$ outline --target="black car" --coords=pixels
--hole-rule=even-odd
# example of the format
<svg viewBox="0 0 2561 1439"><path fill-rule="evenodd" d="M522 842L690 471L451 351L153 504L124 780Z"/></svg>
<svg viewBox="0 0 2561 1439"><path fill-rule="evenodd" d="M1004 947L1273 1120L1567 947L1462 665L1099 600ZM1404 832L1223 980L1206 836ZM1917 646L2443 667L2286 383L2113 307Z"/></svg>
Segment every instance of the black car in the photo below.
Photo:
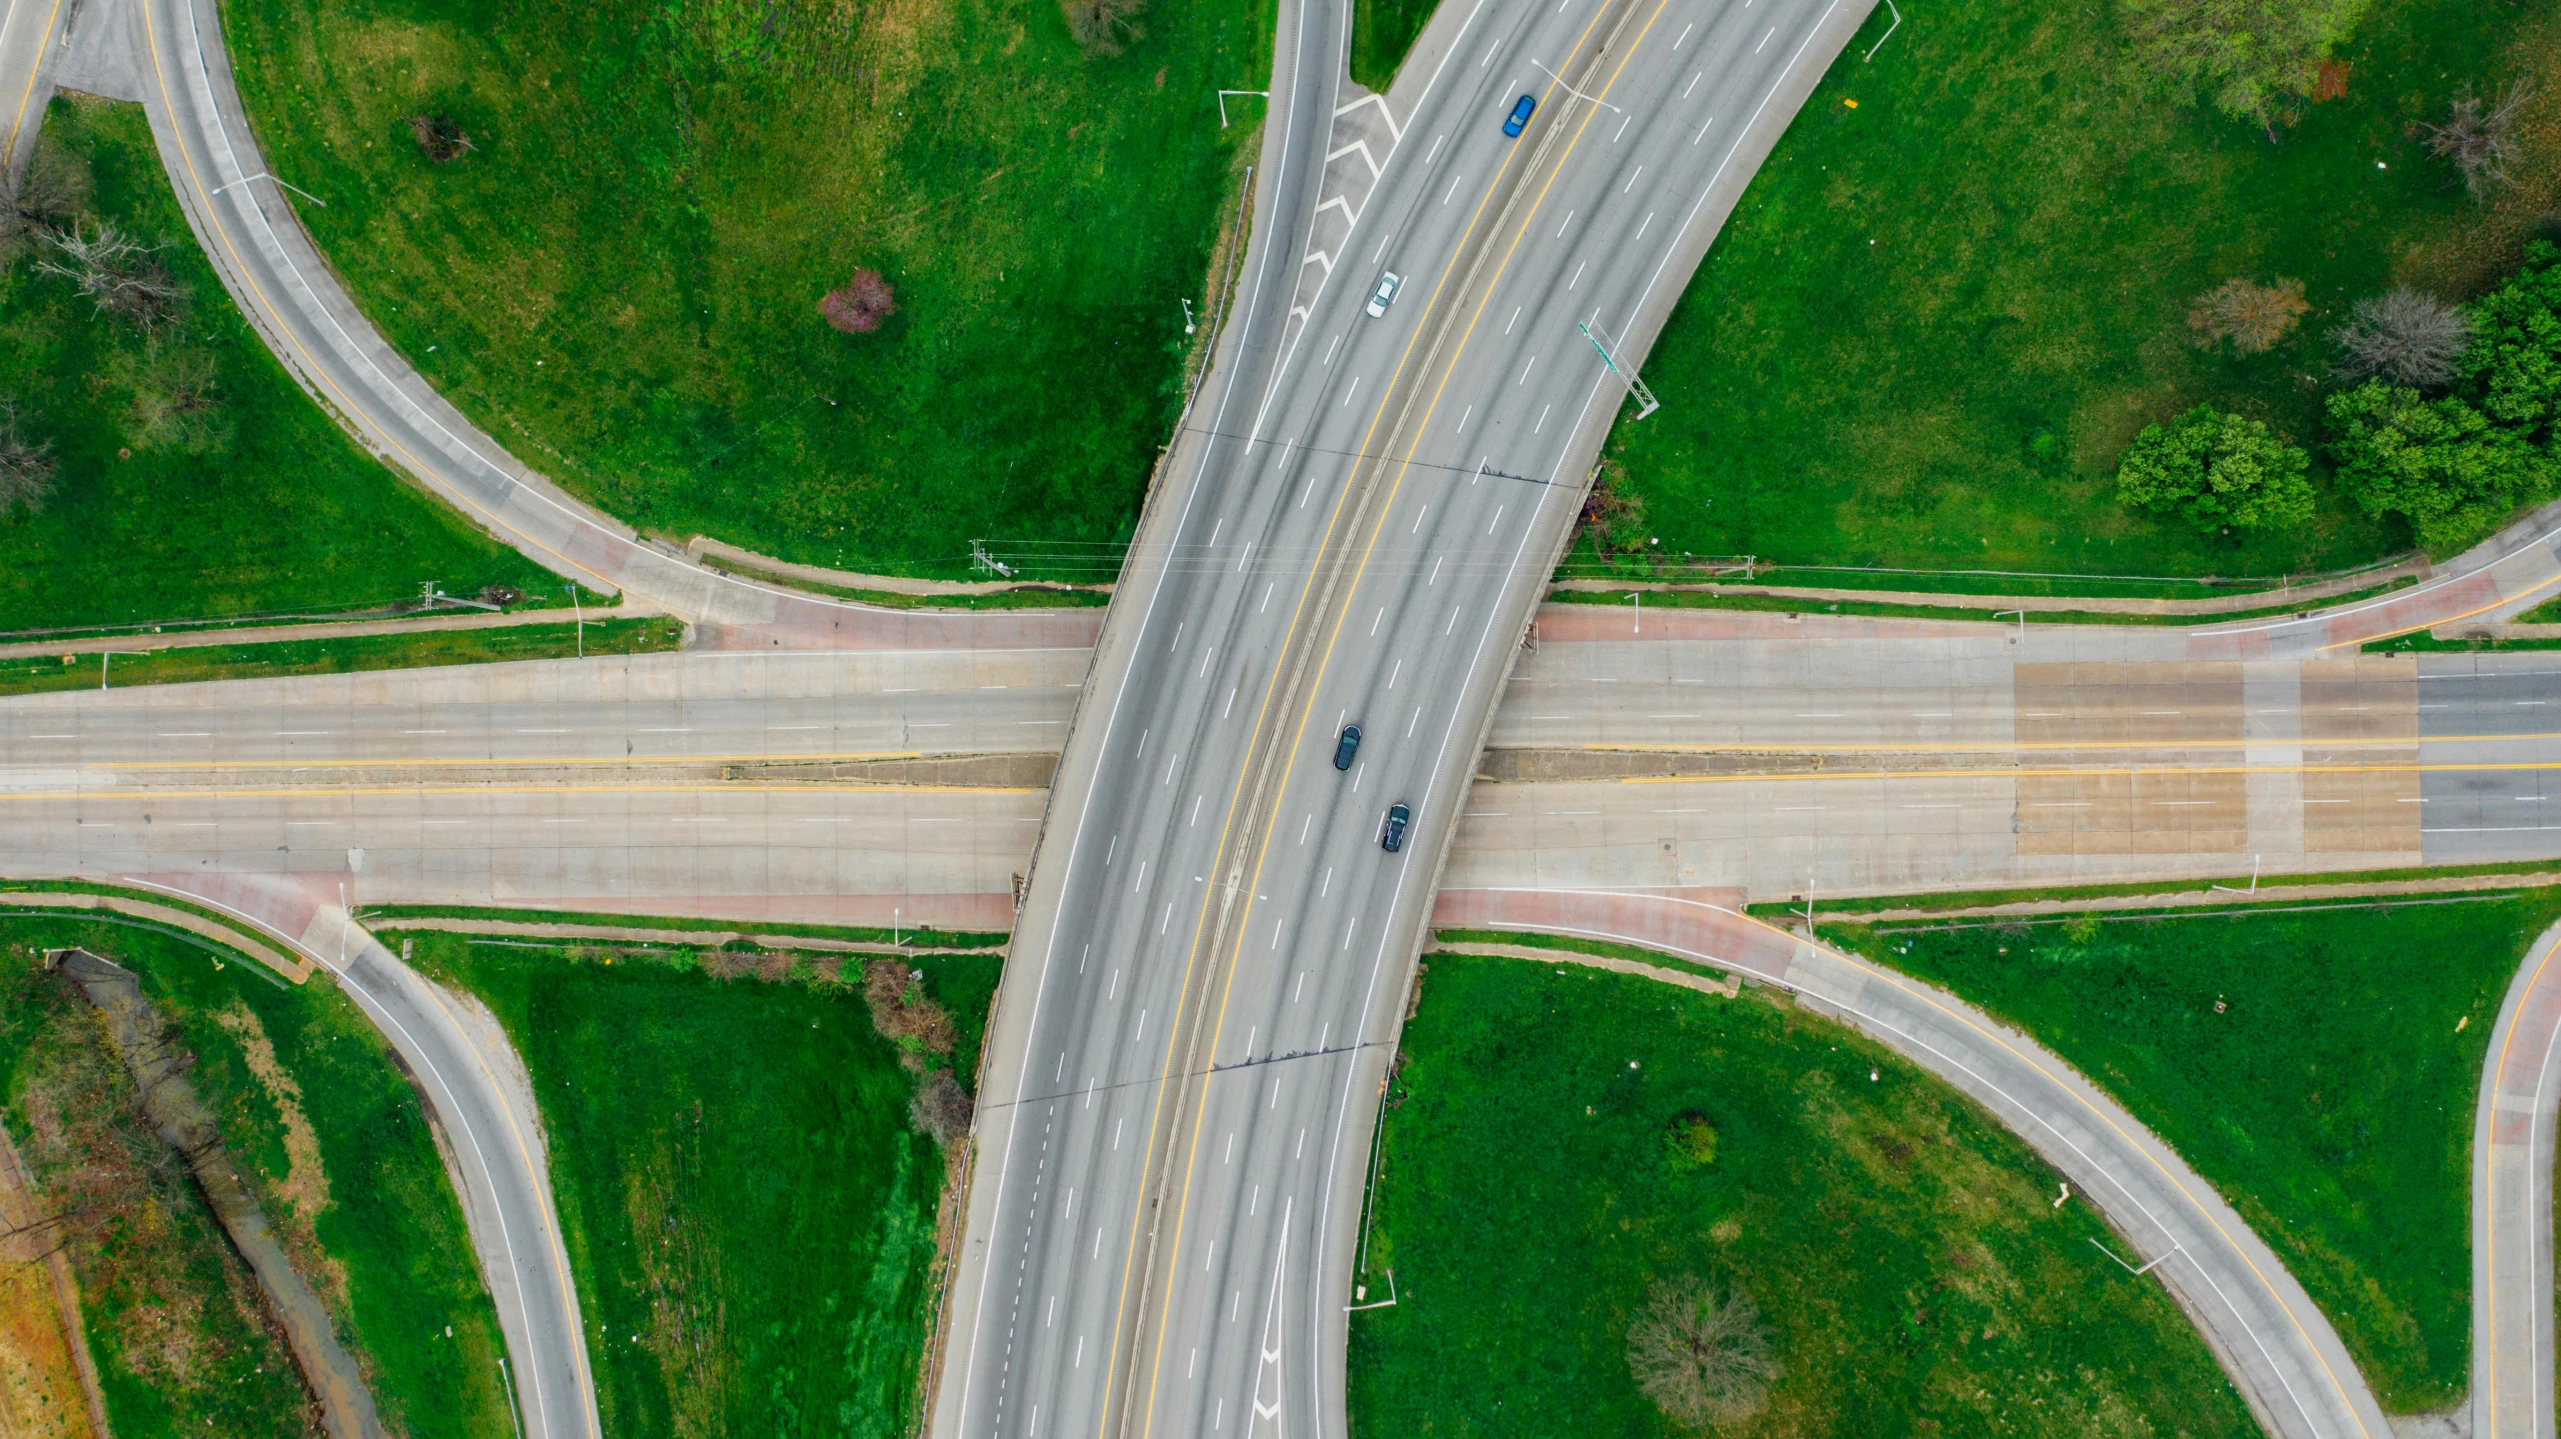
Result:
<svg viewBox="0 0 2561 1439"><path fill-rule="evenodd" d="M1381 843L1384 849L1389 853L1399 852L1411 819L1411 810L1406 804L1398 803L1391 806L1387 814Z"/></svg>
<svg viewBox="0 0 2561 1439"><path fill-rule="evenodd" d="M1363 731L1356 725L1345 725L1340 733L1333 763L1337 771L1348 771L1363 737Z"/></svg>

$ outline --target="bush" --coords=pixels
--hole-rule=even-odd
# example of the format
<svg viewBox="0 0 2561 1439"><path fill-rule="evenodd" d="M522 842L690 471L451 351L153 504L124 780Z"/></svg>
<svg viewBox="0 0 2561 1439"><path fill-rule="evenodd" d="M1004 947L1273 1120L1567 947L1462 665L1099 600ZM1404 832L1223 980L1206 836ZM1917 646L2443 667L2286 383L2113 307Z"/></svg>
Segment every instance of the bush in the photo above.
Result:
<svg viewBox="0 0 2561 1439"><path fill-rule="evenodd" d="M449 163L476 148L457 120L445 116L421 114L407 117L405 122L421 151L432 161L439 164Z"/></svg>
<svg viewBox="0 0 2561 1439"><path fill-rule="evenodd" d="M1726 1295L1693 1276L1657 1281L1646 1310L1630 1327L1627 1359L1639 1388L1675 1423L1691 1428L1738 1423L1760 1412L1781 1369L1769 1356L1769 1339L1752 1298L1738 1290Z"/></svg>
<svg viewBox="0 0 2561 1439"><path fill-rule="evenodd" d="M2228 339L2239 354L2262 354L2282 341L2309 308L2300 279L2281 278L2265 286L2237 276L2196 299L2188 316L2189 326L2201 344L2210 345Z"/></svg>
<svg viewBox="0 0 2561 1439"><path fill-rule="evenodd" d="M818 309L829 325L843 333L869 333L877 330L897 308L892 287L877 270L865 268L856 271L845 287L830 292L822 298Z"/></svg>
<svg viewBox="0 0 2561 1439"><path fill-rule="evenodd" d="M1667 1165L1676 1172L1690 1172L1713 1164L1716 1154L1718 1136L1710 1121L1700 1114L1688 1113L1676 1119L1665 1134Z"/></svg>
<svg viewBox="0 0 2561 1439"><path fill-rule="evenodd" d="M2343 378L2355 381L2378 376L2398 386L2434 387L2450 382L2471 341L2471 323L2458 307L2406 285L2361 301L2353 309L2350 319L2331 332L2343 355L2334 369Z"/></svg>
<svg viewBox="0 0 2561 1439"><path fill-rule="evenodd" d="M70 230L46 230L39 235L51 255L36 262L36 271L67 278L104 313L119 315L147 333L174 319L190 291L172 276L159 254L164 245L145 245L122 232L109 220L77 222Z"/></svg>
<svg viewBox="0 0 2561 1439"><path fill-rule="evenodd" d="M2126 0L2119 13L2134 61L2150 78L2176 92L2204 99L2228 116L2269 127L2321 90L2324 63L2352 31L2368 0Z"/></svg>
<svg viewBox="0 0 2561 1439"><path fill-rule="evenodd" d="M947 1145L967 1134L974 1114L973 1101L948 1069L936 1069L920 1080L910 1106L910 1117L918 1129L932 1136L938 1144Z"/></svg>
<svg viewBox="0 0 2561 1439"><path fill-rule="evenodd" d="M2148 425L2120 458L2116 484L2125 503L2147 509L2173 511L2204 530L2227 526L2244 529L2305 522L2313 513L2314 501L2306 473L2309 457L2303 449L2284 443L2263 423L2201 405L2165 425Z"/></svg>
<svg viewBox="0 0 2561 1439"><path fill-rule="evenodd" d="M2409 519L2424 546L2440 552L2458 548L2501 524L2519 508L2546 499L2561 487L2561 455L2555 455L2555 416L2561 413L2561 249L2540 239L2527 245L2525 269L2461 316L2471 343L2448 367L2451 393L2431 400L2409 385L2374 379L2328 400L2331 451L2342 485L2371 514L2397 513Z"/></svg>

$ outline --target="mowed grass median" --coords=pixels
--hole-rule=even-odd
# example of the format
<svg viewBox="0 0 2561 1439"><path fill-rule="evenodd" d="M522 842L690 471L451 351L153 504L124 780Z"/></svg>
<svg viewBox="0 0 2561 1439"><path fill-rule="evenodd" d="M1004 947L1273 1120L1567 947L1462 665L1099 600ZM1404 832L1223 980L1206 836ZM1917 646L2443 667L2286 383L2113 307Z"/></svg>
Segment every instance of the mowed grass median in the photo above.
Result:
<svg viewBox="0 0 2561 1439"><path fill-rule="evenodd" d="M2145 88L2123 53L2114 9L2088 0L1988 0L1913 12L1874 55L1892 18L1881 5L1809 98L1697 271L1644 370L1664 409L1616 431L1609 450L1645 511L1625 532L1671 556L1753 554L1780 562L2138 575L2277 575L2350 565L2410 545L2405 527L2372 521L2332 487L2321 451L2335 327L2354 303L2403 282L2465 300L2503 276L2553 198L2539 179L2477 207L2412 127L2440 119L2459 89L2497 96L2514 79L2554 92L2561 70L2561 17L2546 0L2376 0L2339 56L2340 93L2271 135ZM2308 523L2221 536L2121 505L2112 482L2120 454L2143 428L2205 401L2259 420L2312 452L2317 511ZM2196 297L2234 278L2300 280L2309 309L2282 344L2252 357L2194 344L2186 316ZM2561 147L2547 105L2520 130L2538 173Z"/></svg>
<svg viewBox="0 0 2561 1439"><path fill-rule="evenodd" d="M2540 890L2463 902L2357 903L2327 909L2010 924L1823 926L1825 938L1952 991L2039 1039L2126 1106L2227 1199L2323 1308L2385 1409L2406 1414L2442 1409L2468 1388L2470 1303L2470 1141L2482 1058L2504 993L2534 937L2561 915L2561 891Z"/></svg>
<svg viewBox="0 0 2561 1439"><path fill-rule="evenodd" d="M835 957L537 941L500 942L427 932L410 937L420 968L487 1001L525 1062L543 1116L554 1194L581 1303L605 1431L616 1435L797 1434L903 1435L913 1430L945 1153L910 1121L917 1080L876 1027L858 978ZM955 1033L947 1061L969 1079L1001 960L988 954L913 956L922 995L948 1011Z"/></svg>
<svg viewBox="0 0 2561 1439"><path fill-rule="evenodd" d="M678 540L702 532L769 555L867 572L960 574L974 538L1123 543L1181 402L1185 301L1206 310L1213 245L1260 135L1250 122L1221 130L1215 90L1266 85L1272 8L1242 0L1137 6L1137 27L1089 53L1072 39L1058 0L904 0L876 5L663 6L620 0L242 0L223 16L249 113L276 169L329 202L299 209L367 315L438 390L524 459L615 516ZM886 281L896 309L868 333L831 329L818 304L865 269Z"/></svg>
<svg viewBox="0 0 2561 1439"><path fill-rule="evenodd" d="M2130 1276L2089 1242L2119 1242L2085 1204L2054 1205L2055 1175L1975 1104L1876 1045L1761 988L1727 1000L1641 979L1518 959L1432 954L1387 1110L1364 1280L1379 1300L1393 1268L1399 1303L1351 1317L1350 1404L1357 1433L1540 1436L1678 1434L1631 1377L1628 1332L1658 1282L1689 1275L1755 1300L1781 1371L1756 1418L1709 1432L1740 1435L2249 1436L2258 1430L2192 1327L2154 1280Z"/></svg>
<svg viewBox="0 0 2561 1439"><path fill-rule="evenodd" d="M82 298L71 280L35 269L51 252L30 238L0 275L0 399L14 407L17 439L50 447L56 477L40 508L0 507L0 632L367 608L417 598L422 581L466 597L493 586L558 594L560 581L382 466L334 425L291 380L230 301L181 216L140 106L64 96L44 110L41 143L86 182L87 202L58 223L107 224L149 246L188 295L172 320L150 334Z"/></svg>

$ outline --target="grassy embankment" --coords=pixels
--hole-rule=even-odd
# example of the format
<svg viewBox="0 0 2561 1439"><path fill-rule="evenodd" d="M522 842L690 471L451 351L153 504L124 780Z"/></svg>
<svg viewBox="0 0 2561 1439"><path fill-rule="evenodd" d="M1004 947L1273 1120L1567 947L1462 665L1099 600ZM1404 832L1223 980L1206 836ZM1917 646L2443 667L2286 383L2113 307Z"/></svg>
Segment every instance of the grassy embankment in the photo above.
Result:
<svg viewBox="0 0 2561 1439"><path fill-rule="evenodd" d="M2118 453L2143 426L2206 400L2259 417L2318 453L2331 328L2353 302L2402 280L2464 299L2499 278L2561 181L2531 180L2484 213L2405 127L2441 115L2459 85L2496 95L2511 78L2536 75L2544 100L2561 104L2561 19L2540 0L2378 0L2343 53L2347 94L2314 106L2277 140L2196 107L2144 94L2118 50L2109 6L1989 0L1907 18L1870 64L1860 58L1890 23L1881 7L1813 93L1692 281L1645 371L1666 408L1611 441L1665 555L1751 553L1788 562L2158 575L2299 573L2353 563L2409 544L2403 530L2370 522L2334 490L2316 457L2317 518L2297 530L2220 540L2120 506L2111 485ZM2248 359L2188 343L2190 300L2232 276L2301 279L2312 308L2287 343ZM2561 139L2544 103L2524 127L2540 168Z"/></svg>
<svg viewBox="0 0 2561 1439"><path fill-rule="evenodd" d="M523 1057L544 1115L555 1194L584 1313L605 1428L618 1436L799 1432L898 1435L911 1429L944 1162L933 1141L909 1125L915 1082L832 957L689 950L645 954L605 944L516 949L431 932L415 937L418 965L485 998ZM948 1061L965 1081L972 1073L1000 962L995 955L915 956L927 996L949 1009L959 1040Z"/></svg>
<svg viewBox="0 0 2561 1439"><path fill-rule="evenodd" d="M1646 606L1670 609L1714 609L1797 614L1808 613L1953 621L2004 622L2014 620L2019 611L1978 606L1923 604L1853 600L1817 600L1779 595L1737 594L1685 590L1657 592L1573 590L1552 590L1547 602L1629 605L1634 594L1643 593ZM2210 614L2115 613L2095 611L2032 611L2030 623L2162 626L2202 626L2307 612L2369 599L2417 582L2407 578L2318 601L2305 601Z"/></svg>
<svg viewBox="0 0 2561 1439"><path fill-rule="evenodd" d="M701 532L784 559L873 573L965 574L971 537L1123 544L1181 400L1185 300L1206 306L1210 253L1257 129L1219 127L1216 88L1261 88L1269 72L1271 7L1232 0L1152 6L1122 54L1086 56L1047 0L925 0L902 6L735 9L565 0L247 0L225 14L242 91L273 165L329 202L302 215L368 315L443 395L578 495L645 529L681 538ZM895 290L898 312L870 335L830 330L816 305L860 266L880 270ZM408 125L411 116L449 119L471 146L448 164L429 160Z"/></svg>
<svg viewBox="0 0 2561 1439"><path fill-rule="evenodd" d="M1354 81L1381 94L1388 90L1411 47L1436 8L1439 0L1356 0L1348 69Z"/></svg>
<svg viewBox="0 0 2561 1439"><path fill-rule="evenodd" d="M389 472L335 427L291 381L236 310L193 241L164 175L140 106L56 98L44 114L44 141L86 162L92 214L161 249L160 260L192 293L179 319L152 341L123 319L98 314L65 278L34 274L35 254L22 254L0 279L0 395L15 399L21 438L52 443L59 487L40 511L0 516L0 631L374 606L417 597L422 580L468 596L492 585L558 593L560 582ZM154 368L208 373L214 405L193 439L153 443L139 431L136 390L151 387Z"/></svg>
<svg viewBox="0 0 2561 1439"><path fill-rule="evenodd" d="M131 1110L132 1084L80 998L42 973L41 950L78 944L132 968L199 1062L188 1074L299 1268L332 1312L341 1338L362 1360L386 1423L416 1439L508 1432L498 1330L459 1209L416 1098L373 1027L325 980L293 988L243 956L142 924L15 914L0 916L0 1088L7 1119L50 1204L78 1206L88 1229L71 1250L90 1340L117 1435L301 1435L318 1431L281 1339L262 1321L255 1289L178 1164Z"/></svg>
<svg viewBox="0 0 2561 1439"><path fill-rule="evenodd" d="M682 625L665 618L630 618L574 624L397 633L235 645L176 648L108 657L95 654L33 656L0 660L0 696L80 689L341 673L520 660L655 653L674 650L682 644ZM145 646L150 637L134 636L131 643Z"/></svg>
<svg viewBox="0 0 2561 1439"><path fill-rule="evenodd" d="M2561 914L2561 892L2543 889L2476 902L2357 904L2309 912L1923 927L1824 926L1825 937L1961 995L2034 1035L2121 1101L2223 1194L2281 1258L2332 1321L2385 1408L2401 1413L2441 1409L2466 1391L2470 1308L2469 1147L2481 1060L2502 996L2531 940Z"/></svg>
<svg viewBox="0 0 2561 1439"><path fill-rule="evenodd" d="M1639 979L1510 959L1432 955L1386 1130L1367 1264L1373 1299L1393 1266L1401 1302L1353 1317L1350 1406L1363 1433L1674 1434L1630 1380L1625 1334L1655 1277L1688 1273L1750 1292L1768 1319L1783 1372L1760 1419L1720 1432L1741 1435L2254 1435L2257 1429L2188 1322L2152 1280L2132 1278L2088 1243L2118 1241L2084 1204L2054 1207L2052 1172L1977 1107L1878 1046L1758 989L1727 1001ZM1704 1115L1718 1136L1712 1164L1684 1174L1667 1163L1667 1131L1685 1114Z"/></svg>

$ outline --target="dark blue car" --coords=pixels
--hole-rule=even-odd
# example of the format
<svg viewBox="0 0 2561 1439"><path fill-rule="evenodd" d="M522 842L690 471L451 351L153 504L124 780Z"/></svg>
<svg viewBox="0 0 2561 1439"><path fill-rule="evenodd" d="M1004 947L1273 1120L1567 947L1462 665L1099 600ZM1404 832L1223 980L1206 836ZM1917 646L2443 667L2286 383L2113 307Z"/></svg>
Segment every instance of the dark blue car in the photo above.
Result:
<svg viewBox="0 0 2561 1439"><path fill-rule="evenodd" d="M1522 134L1524 127L1534 111L1536 102L1532 96L1525 94L1519 97L1503 124L1502 131L1508 137L1517 137Z"/></svg>

